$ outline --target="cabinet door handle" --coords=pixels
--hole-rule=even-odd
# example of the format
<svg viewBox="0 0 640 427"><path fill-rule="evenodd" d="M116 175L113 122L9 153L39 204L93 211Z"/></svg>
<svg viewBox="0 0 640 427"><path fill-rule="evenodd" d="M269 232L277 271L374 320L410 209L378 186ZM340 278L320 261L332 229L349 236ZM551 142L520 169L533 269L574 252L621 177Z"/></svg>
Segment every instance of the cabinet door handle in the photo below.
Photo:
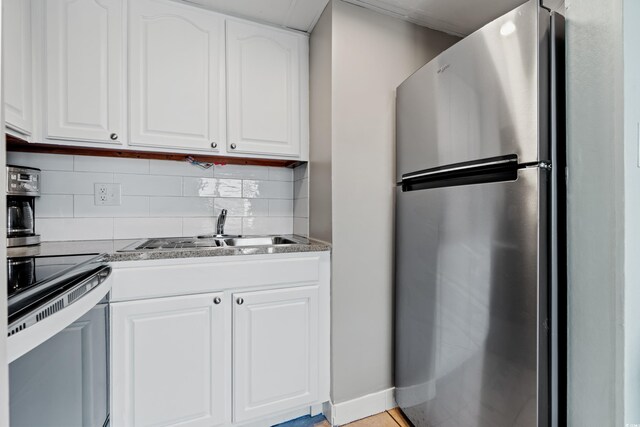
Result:
<svg viewBox="0 0 640 427"><path fill-rule="evenodd" d="M238 146L234 143L233 142L230 146L231 149L236 149L237 147Z"/></svg>
<svg viewBox="0 0 640 427"><path fill-rule="evenodd" d="M213 301L215 305L216 304L220 304L221 302L221 298L219 297L215 297Z"/></svg>
<svg viewBox="0 0 640 427"><path fill-rule="evenodd" d="M244 299L240 297L236 299L236 301L238 305L242 305L244 303Z"/></svg>
<svg viewBox="0 0 640 427"><path fill-rule="evenodd" d="M217 149L218 144L216 142L212 142L211 145L211 147L215 149L216 147Z"/></svg>
<svg viewBox="0 0 640 427"><path fill-rule="evenodd" d="M115 133L111 133L110 135L110 139L112 140L116 140L118 139L118 135Z"/></svg>

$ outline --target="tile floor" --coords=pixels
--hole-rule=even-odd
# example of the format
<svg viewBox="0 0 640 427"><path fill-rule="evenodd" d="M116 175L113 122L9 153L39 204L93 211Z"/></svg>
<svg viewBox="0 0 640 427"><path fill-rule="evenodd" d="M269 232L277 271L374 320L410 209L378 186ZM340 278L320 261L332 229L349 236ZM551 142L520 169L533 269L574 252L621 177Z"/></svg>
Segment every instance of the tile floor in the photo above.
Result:
<svg viewBox="0 0 640 427"><path fill-rule="evenodd" d="M402 414L399 409L395 408L388 411L353 422L342 427L411 427ZM294 420L281 424L275 427L330 427L329 422L321 416L311 418L307 417Z"/></svg>

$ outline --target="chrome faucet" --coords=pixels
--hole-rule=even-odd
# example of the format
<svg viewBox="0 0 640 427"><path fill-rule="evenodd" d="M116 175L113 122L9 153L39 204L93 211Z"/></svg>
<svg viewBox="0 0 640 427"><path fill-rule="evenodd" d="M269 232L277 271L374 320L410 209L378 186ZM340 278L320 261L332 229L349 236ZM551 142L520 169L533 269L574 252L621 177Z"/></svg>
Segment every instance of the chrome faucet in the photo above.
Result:
<svg viewBox="0 0 640 427"><path fill-rule="evenodd" d="M217 219L216 230L216 235L224 235L224 229L227 213L227 209L222 209Z"/></svg>

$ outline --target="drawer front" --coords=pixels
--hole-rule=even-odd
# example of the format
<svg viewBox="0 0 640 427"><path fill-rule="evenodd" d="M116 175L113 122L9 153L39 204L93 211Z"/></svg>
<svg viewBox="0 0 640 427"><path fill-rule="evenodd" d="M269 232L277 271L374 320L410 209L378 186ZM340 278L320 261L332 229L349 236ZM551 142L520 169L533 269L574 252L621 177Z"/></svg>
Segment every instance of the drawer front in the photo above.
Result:
<svg viewBox="0 0 640 427"><path fill-rule="evenodd" d="M141 261L127 263L126 267L113 264L113 276L114 282L111 293L111 301L121 301L179 295L193 294L226 290L278 285L298 285L319 280L320 256L313 256L276 258L230 257L208 258L204 261L195 263L173 263L161 264ZM135 266L139 262L141 266Z"/></svg>

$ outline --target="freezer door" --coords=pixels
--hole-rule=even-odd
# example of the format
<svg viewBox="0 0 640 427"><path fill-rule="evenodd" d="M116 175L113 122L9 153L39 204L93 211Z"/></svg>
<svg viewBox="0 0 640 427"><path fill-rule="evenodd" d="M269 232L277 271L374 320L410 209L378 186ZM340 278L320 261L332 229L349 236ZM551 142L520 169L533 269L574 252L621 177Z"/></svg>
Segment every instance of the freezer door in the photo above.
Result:
<svg viewBox="0 0 640 427"><path fill-rule="evenodd" d="M429 189L405 192L398 188L396 220L396 401L415 426L531 426L546 425L548 396L547 337L545 320L547 316L546 271L546 172L534 168L520 170L515 181Z"/></svg>
<svg viewBox="0 0 640 427"><path fill-rule="evenodd" d="M515 153L521 163L547 160L547 119L548 111L547 64L546 59L549 15L547 11L538 7L536 0L531 0L513 11L497 19L454 45L416 72L397 88L397 183L403 174L444 165Z"/></svg>

